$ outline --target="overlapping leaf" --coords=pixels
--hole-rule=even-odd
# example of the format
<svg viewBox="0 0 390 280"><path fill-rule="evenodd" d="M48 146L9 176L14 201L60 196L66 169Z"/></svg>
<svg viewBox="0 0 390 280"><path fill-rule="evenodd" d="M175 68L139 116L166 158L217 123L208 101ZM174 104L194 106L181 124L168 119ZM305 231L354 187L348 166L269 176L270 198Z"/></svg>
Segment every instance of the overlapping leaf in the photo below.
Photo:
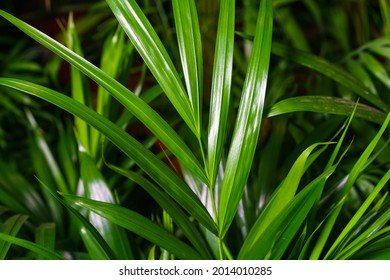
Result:
<svg viewBox="0 0 390 280"><path fill-rule="evenodd" d="M0 15L9 21L35 40L69 62L75 67L95 81L109 92L142 122L161 140L174 155L203 181L207 183L207 178L203 169L200 164L186 144L177 134L170 125L147 104L122 85L117 81L81 57L48 36L20 20L5 12L0 9ZM182 101L184 109L182 111L188 114L191 110L187 97L183 97L186 101ZM168 92L172 93L181 92L181 90L171 88ZM162 64L158 70L165 69L165 64ZM159 72L163 73L168 72L164 70ZM168 90L161 85L164 91ZM181 81L176 81L175 84Z"/></svg>
<svg viewBox="0 0 390 280"><path fill-rule="evenodd" d="M165 230L148 219L137 213L128 209L113 204L95 201L80 197L68 195L64 195L65 199L77 205L92 211L98 214L116 224L129 230L167 250L176 256L181 259L201 259L201 256L192 248Z"/></svg>
<svg viewBox="0 0 390 280"><path fill-rule="evenodd" d="M272 36L272 1L266 0L262 0L260 6L252 54L250 60L239 109L238 116L226 165L225 176L223 180L219 206L219 229L222 237L225 235L234 217L246 183L251 166L258 138L262 118L268 73Z"/></svg>
<svg viewBox="0 0 390 280"><path fill-rule="evenodd" d="M193 111L183 85L177 72L164 46L155 31L135 0L106 0L117 19L137 50L143 58L145 62L171 102L192 131L199 137Z"/></svg>
<svg viewBox="0 0 390 280"><path fill-rule="evenodd" d="M228 113L229 109L233 62L234 38L235 8L235 0L222 0L220 6L220 10L216 43L211 94L210 111L208 134L208 171L212 186L215 180L220 163L227 127Z"/></svg>
<svg viewBox="0 0 390 280"><path fill-rule="evenodd" d="M166 165L141 144L128 134L118 127L92 110L84 106L70 98L47 88L23 81L14 79L0 78L0 85L11 87L30 94L38 96L75 115L81 118L100 131L113 143L132 159L149 175L170 195L183 207L197 219L201 223L211 231L216 232L215 224L207 211L201 203L198 198L180 178Z"/></svg>

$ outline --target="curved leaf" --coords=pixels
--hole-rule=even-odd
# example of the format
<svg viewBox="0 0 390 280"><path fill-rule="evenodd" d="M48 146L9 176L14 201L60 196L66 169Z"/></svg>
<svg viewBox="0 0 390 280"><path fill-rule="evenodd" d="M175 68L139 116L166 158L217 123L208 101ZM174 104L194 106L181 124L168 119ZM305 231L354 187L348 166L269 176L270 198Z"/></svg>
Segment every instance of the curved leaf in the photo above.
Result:
<svg viewBox="0 0 390 280"><path fill-rule="evenodd" d="M135 0L107 0L107 2L118 21L130 39L137 50L140 54L169 99L192 131L199 136L195 123L194 114L180 78L164 46L155 31Z"/></svg>
<svg viewBox="0 0 390 280"><path fill-rule="evenodd" d="M198 198L182 180L166 165L141 144L123 130L89 108L68 97L50 89L31 83L14 79L4 78L0 78L0 85L7 86L39 97L54 104L59 107L84 120L100 131L114 144L133 160L171 196L196 219L211 231L216 233L216 227L214 222L207 211Z"/></svg>
<svg viewBox="0 0 390 280"><path fill-rule="evenodd" d="M108 203L95 201L81 197L63 194L65 199L77 205L92 211L114 223L129 230L167 250L176 256L181 259L201 259L201 256L193 249L170 233L143 216L135 212L120 206Z"/></svg>
<svg viewBox="0 0 390 280"><path fill-rule="evenodd" d="M1 10L0 15L6 19L35 40L61 57L78 69L108 91L143 123L161 140L174 155L203 181L207 182L208 180L202 167L189 148L168 123L147 104L118 82L100 69L95 66L53 39L13 16ZM187 107L183 111L190 112L192 108ZM163 65L159 70L166 68ZM166 91L168 89L162 88ZM166 72L165 70L160 72Z"/></svg>
<svg viewBox="0 0 390 280"><path fill-rule="evenodd" d="M0 224L0 232L7 234L10 236L16 236L22 226L25 222L27 220L28 216L24 215L15 215L9 218L8 218L6 222L2 224ZM7 254L8 251L11 246L11 243L4 241L0 241L0 260L4 260L6 258Z"/></svg>
<svg viewBox="0 0 390 280"><path fill-rule="evenodd" d="M232 77L234 42L235 5L235 0L222 0L220 4L220 10L216 43L211 94L208 134L208 171L212 186L214 184L220 164L223 146L227 129L227 125Z"/></svg>
<svg viewBox="0 0 390 280"><path fill-rule="evenodd" d="M389 111L390 107L388 106L373 93L368 90L360 81L350 74L338 66L320 57L303 51L292 49L279 43L273 43L272 48L272 53L285 58L290 59L297 63L317 71L322 74L330 78L344 86L358 95L384 111Z"/></svg>
<svg viewBox="0 0 390 280"><path fill-rule="evenodd" d="M140 175L134 172L128 171L112 165L108 164L109 168L133 181L142 187L161 207L163 209L170 215L177 225L183 232L183 233L203 257L210 259L211 257L208 247L204 241L203 237L195 226L181 208L165 193L159 188Z"/></svg>
<svg viewBox="0 0 390 280"><path fill-rule="evenodd" d="M83 182L85 191L88 198L104 202L114 203L114 197L103 177L90 156L85 151L81 151L79 156L80 166L80 176ZM122 229L103 218L93 213L89 213L89 220L94 227L96 228L112 249L116 255L118 259L132 259L131 248L126 235Z"/></svg>
<svg viewBox="0 0 390 280"><path fill-rule="evenodd" d="M219 229L222 237L225 235L234 217L248 177L257 143L263 112L270 56L272 36L272 1L268 0L262 0L260 5L256 30L253 48L245 81L237 119L226 165L225 175L222 184L219 207Z"/></svg>
<svg viewBox="0 0 390 280"><path fill-rule="evenodd" d="M201 38L198 19L195 2L194 0L173 0L172 2L177 35L183 71L190 103L191 103L198 133L201 131L201 108L203 88L203 66L202 51Z"/></svg>
<svg viewBox="0 0 390 280"><path fill-rule="evenodd" d="M285 99L273 105L268 113L268 117L272 117L288 113L305 111L329 114L343 115L348 116L353 112L356 102L341 98L326 96L299 96ZM386 117L385 113L377 109L367 105L362 104L358 104L356 110L355 116L375 123L382 124Z"/></svg>
<svg viewBox="0 0 390 280"><path fill-rule="evenodd" d="M26 240L11 236L6 234L0 233L0 240L3 240L22 247L27 249L47 259L54 260L64 260L65 258L59 254L54 251L46 249L46 248Z"/></svg>

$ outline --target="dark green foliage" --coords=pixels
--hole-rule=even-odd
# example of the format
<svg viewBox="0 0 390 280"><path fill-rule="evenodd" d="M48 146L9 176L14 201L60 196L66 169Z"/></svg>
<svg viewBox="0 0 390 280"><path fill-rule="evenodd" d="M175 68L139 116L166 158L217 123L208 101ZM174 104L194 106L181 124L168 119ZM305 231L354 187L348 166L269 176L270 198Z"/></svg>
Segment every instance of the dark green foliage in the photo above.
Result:
<svg viewBox="0 0 390 280"><path fill-rule="evenodd" d="M156 1L108 0L104 3L74 6L53 39L23 19L13 15L12 5L0 11L0 25L19 29L17 35L0 33L0 259L352 259L390 259L389 140L390 77L388 73L390 54L390 35L389 4L385 1L298 1L272 0L250 1L221 0L210 6L206 0L160 0Z"/></svg>

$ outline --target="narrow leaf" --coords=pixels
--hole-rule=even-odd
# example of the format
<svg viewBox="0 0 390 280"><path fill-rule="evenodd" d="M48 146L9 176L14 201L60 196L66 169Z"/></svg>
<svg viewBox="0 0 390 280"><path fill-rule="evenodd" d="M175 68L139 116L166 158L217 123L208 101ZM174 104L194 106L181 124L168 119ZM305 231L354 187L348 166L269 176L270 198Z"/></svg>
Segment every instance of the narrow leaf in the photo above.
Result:
<svg viewBox="0 0 390 280"><path fill-rule="evenodd" d="M348 178L343 187L339 195L339 200L344 202L345 197L348 195L360 172L363 167L371 154L374 150L380 139L387 128L390 121L390 112L377 134L364 151L355 164L349 173ZM335 209L334 213L330 216L328 221L326 223L325 228L322 232L320 238L325 240L329 237L330 231L333 227L340 212L344 204L345 203L341 203L338 208ZM328 258L332 254L333 250L337 247L339 240L336 241L331 247L324 258Z"/></svg>
<svg viewBox="0 0 390 280"><path fill-rule="evenodd" d="M236 124L226 166L225 176L223 180L219 206L219 229L222 237L225 235L234 217L248 177L257 143L263 112L270 56L272 36L272 1L268 0L262 0L260 6L252 54L250 60L247 75L245 81Z"/></svg>
<svg viewBox="0 0 390 280"><path fill-rule="evenodd" d="M220 8L214 61L213 76L211 94L208 134L208 167L209 177L213 186L216 178L221 159L224 142L226 137L228 113L229 109L232 74L234 43L235 4L235 0L222 0L220 4Z"/></svg>
<svg viewBox="0 0 390 280"><path fill-rule="evenodd" d="M203 257L210 259L211 257L208 246L206 244L202 236L199 232L195 225L190 221L188 216L184 212L170 197L159 188L150 182L140 175L134 172L128 171L115 166L109 164L108 167L122 175L133 181L139 185L148 192L148 193L172 218L178 226L183 232L183 233L189 240Z"/></svg>
<svg viewBox="0 0 390 280"><path fill-rule="evenodd" d="M117 81L89 62L51 38L27 24L4 11L0 10L0 15L9 21L32 38L70 63L103 87L119 101L155 134L180 161L183 165L184 164L204 182L208 181L203 169L200 164L191 151L170 125L147 104ZM159 71L165 68L165 63L158 68L159 72L164 73L168 71ZM191 108L187 105L184 110L186 112L191 112ZM175 93L180 91L173 91L169 91L169 93ZM167 89L162 86L163 90L167 93Z"/></svg>
<svg viewBox="0 0 390 280"><path fill-rule="evenodd" d="M194 116L191 106L179 76L166 50L157 34L138 5L135 0L106 0L115 16L139 53L142 57L152 73L176 109L192 131L198 136L199 132L196 128Z"/></svg>
<svg viewBox="0 0 390 280"><path fill-rule="evenodd" d="M167 192L171 196L184 208L196 218L201 223L211 231L216 233L216 227L214 222L205 208L201 203L198 198L182 180L166 165L141 144L123 130L89 108L84 106L70 98L57 92L47 88L20 80L4 78L0 78L0 84L6 86L37 96L56 105L57 106L81 118L100 131L115 145L131 158Z"/></svg>
<svg viewBox="0 0 390 280"><path fill-rule="evenodd" d="M354 109L356 102L341 98L326 96L300 96L285 99L273 105L268 113L268 117L272 117L288 113L305 111L321 113L349 116ZM386 117L385 113L377 109L367 105L362 104L358 104L356 110L355 116L375 123L382 124Z"/></svg>
<svg viewBox="0 0 390 280"><path fill-rule="evenodd" d="M35 238L36 244L37 244L49 250L54 251L55 249L55 232L56 234L55 228L55 224L53 223L44 223L46 224L41 224L36 230L35 234ZM46 259L45 258L45 257L39 254L38 255L37 259L42 260Z"/></svg>
<svg viewBox="0 0 390 280"><path fill-rule="evenodd" d="M384 111L388 111L390 110L389 106L388 106L373 93L368 90L360 81L350 74L338 66L322 58L306 52L289 48L288 47L278 43L273 43L272 48L272 53L285 58L290 59L299 64L307 67L311 69L315 70L324 75L344 86L358 95Z"/></svg>
<svg viewBox="0 0 390 280"><path fill-rule="evenodd" d="M390 89L390 78L386 70L382 64L370 54L365 52L360 53L360 58L367 69L380 81L389 89Z"/></svg>
<svg viewBox="0 0 390 280"><path fill-rule="evenodd" d="M194 0L173 0L172 2L177 35L183 71L187 90L194 115L197 131L201 132L201 113L203 78L203 66L202 51L201 38L198 19L195 2Z"/></svg>
<svg viewBox="0 0 390 280"><path fill-rule="evenodd" d="M64 198L73 203L96 213L116 224L129 230L167 250L176 256L181 259L201 259L201 256L196 251L162 228L141 215L135 212L120 206L108 203L100 202L80 197L68 195L64 195Z"/></svg>
<svg viewBox="0 0 390 280"><path fill-rule="evenodd" d="M328 178L334 171L336 167L332 167L318 177L308 185L300 192L297 195L289 204L268 227L266 231L262 231L261 226L261 223L256 222L241 248L238 259L265 259L267 256L276 259L281 257L286 248L291 242L297 231L306 218L322 190L322 188ZM259 230L263 232L262 234L258 235Z"/></svg>
<svg viewBox="0 0 390 280"><path fill-rule="evenodd" d="M50 250L47 249L41 246L29 241L11 236L3 233L0 233L0 240L3 240L22 247L31 251L47 259L54 260L64 260L64 257L54 251Z"/></svg>
<svg viewBox="0 0 390 280"><path fill-rule="evenodd" d="M0 232L6 234L10 236L16 236L22 226L25 222L27 220L28 216L24 215L16 215L9 218L8 218L6 222L2 224L0 224ZM0 260L4 260L6 257L10 247L11 247L11 243L3 240L1 240L0 243Z"/></svg>
<svg viewBox="0 0 390 280"><path fill-rule="evenodd" d="M85 151L81 151L79 156L80 164L80 174L88 198L99 201L111 203L115 203L114 197L100 172L91 158ZM89 213L89 219L91 224L95 227L110 246L119 259L132 259L131 248L126 235L124 231L116 225L94 213Z"/></svg>
<svg viewBox="0 0 390 280"><path fill-rule="evenodd" d="M333 244L334 247L338 246L358 223L361 219L363 215L367 210L379 193L390 179L390 169L381 179L373 190L354 215L350 220L343 230L338 236L336 240Z"/></svg>

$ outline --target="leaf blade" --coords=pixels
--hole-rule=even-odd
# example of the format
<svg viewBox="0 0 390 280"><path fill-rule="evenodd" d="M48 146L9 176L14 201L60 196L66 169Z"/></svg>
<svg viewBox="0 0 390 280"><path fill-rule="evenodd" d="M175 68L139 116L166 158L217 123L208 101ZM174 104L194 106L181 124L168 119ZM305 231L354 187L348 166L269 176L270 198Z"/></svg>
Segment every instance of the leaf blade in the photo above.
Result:
<svg viewBox="0 0 390 280"><path fill-rule="evenodd" d="M54 104L59 107L87 121L90 125L98 129L113 143L131 158L169 194L184 208L212 232L216 233L216 226L213 220L199 199L181 179L177 175L140 143L124 131L106 119L89 108L84 106L72 99L53 90L31 83L15 79L5 78L0 78L0 84L4 86L10 87L39 97Z"/></svg>
<svg viewBox="0 0 390 280"><path fill-rule="evenodd" d="M63 195L65 199L77 205L92 211L118 225L127 229L169 251L182 259L201 259L200 255L193 249L162 228L152 222L143 216L135 212L120 206L108 203L96 201L80 197L69 195Z"/></svg>
<svg viewBox="0 0 390 280"><path fill-rule="evenodd" d="M220 4L220 10L216 43L212 83L210 107L210 113L208 131L208 169L209 175L212 185L214 184L222 154L222 150L226 133L232 78L234 42L235 0L222 0Z"/></svg>
<svg viewBox="0 0 390 280"><path fill-rule="evenodd" d="M219 208L219 228L222 238L226 233L229 226L233 219L243 192L250 169L255 150L260 129L260 125L262 117L270 56L272 36L272 1L266 0L262 0L260 6L252 56L251 57L245 82L234 134L226 165L225 176L223 180Z"/></svg>

